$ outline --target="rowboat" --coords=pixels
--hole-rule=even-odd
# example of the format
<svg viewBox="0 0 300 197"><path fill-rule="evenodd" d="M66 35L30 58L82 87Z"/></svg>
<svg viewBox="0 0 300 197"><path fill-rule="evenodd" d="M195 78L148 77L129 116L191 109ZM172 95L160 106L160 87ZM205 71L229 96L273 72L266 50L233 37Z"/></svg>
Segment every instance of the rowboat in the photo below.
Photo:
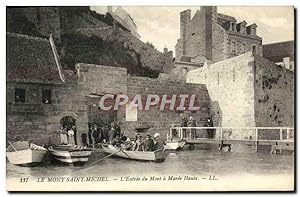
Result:
<svg viewBox="0 0 300 197"><path fill-rule="evenodd" d="M112 154L116 156L128 159L144 161L151 161L158 162L162 162L165 160L169 153L164 151L161 149L154 151L132 151L124 150L121 148L110 145L104 144L106 145L102 145L102 147L105 153Z"/></svg>
<svg viewBox="0 0 300 197"><path fill-rule="evenodd" d="M167 141L164 147L166 151L167 150L175 150L182 149L186 143L186 141L184 140L179 140L175 141Z"/></svg>
<svg viewBox="0 0 300 197"><path fill-rule="evenodd" d="M83 165L88 161L90 154L91 156L92 151L91 149L80 147L82 146L70 145L55 145L57 146L52 146L47 149L51 152L52 156L53 154L54 159L60 162L67 164L73 164L74 166Z"/></svg>
<svg viewBox="0 0 300 197"><path fill-rule="evenodd" d="M35 145L37 144L30 143L27 141L17 141L12 144L7 148L6 155L10 163L14 164L15 165L23 165L21 166L33 165L42 162L45 155L47 151L47 149L41 146Z"/></svg>

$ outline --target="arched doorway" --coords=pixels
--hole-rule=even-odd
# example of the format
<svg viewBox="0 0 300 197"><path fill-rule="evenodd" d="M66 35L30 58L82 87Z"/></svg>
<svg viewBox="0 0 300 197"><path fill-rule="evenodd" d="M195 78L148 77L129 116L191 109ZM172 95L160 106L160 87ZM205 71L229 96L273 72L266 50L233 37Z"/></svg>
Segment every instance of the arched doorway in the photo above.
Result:
<svg viewBox="0 0 300 197"><path fill-rule="evenodd" d="M77 132L76 122L75 118L74 118L71 116L65 116L60 120L60 124L64 129L65 127L67 131L73 127L74 125L76 128L74 131L74 138L76 146L77 144Z"/></svg>

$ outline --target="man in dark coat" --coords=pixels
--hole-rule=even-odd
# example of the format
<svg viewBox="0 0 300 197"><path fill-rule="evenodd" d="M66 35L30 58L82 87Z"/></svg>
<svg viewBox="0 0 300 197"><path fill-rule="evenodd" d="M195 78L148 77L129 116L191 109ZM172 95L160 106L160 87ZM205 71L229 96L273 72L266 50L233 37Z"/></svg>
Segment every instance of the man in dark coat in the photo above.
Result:
<svg viewBox="0 0 300 197"><path fill-rule="evenodd" d="M86 133L82 133L81 136L82 145L85 147L89 146L88 145L87 140L87 134Z"/></svg>
<svg viewBox="0 0 300 197"><path fill-rule="evenodd" d="M97 126L98 125L94 125L92 132L92 136L93 138L94 144L99 143L100 136L100 132Z"/></svg>
<svg viewBox="0 0 300 197"><path fill-rule="evenodd" d="M207 135L209 139L215 138L214 137L214 129L207 129ZM213 123L211 119L209 118L207 118L207 122L206 127L213 127Z"/></svg>
<svg viewBox="0 0 300 197"><path fill-rule="evenodd" d="M154 147L154 142L150 135L147 135L145 143L145 146L144 150L147 151L153 151Z"/></svg>
<svg viewBox="0 0 300 197"><path fill-rule="evenodd" d="M180 122L180 127L187 127L188 126L187 123L188 125L188 120L184 114L180 114L181 121Z"/></svg>
<svg viewBox="0 0 300 197"><path fill-rule="evenodd" d="M109 129L107 124L105 124L102 129L102 141L104 142L108 142L108 135Z"/></svg>
<svg viewBox="0 0 300 197"><path fill-rule="evenodd" d="M187 127L188 125L188 120L184 114L180 114L181 121L180 122L180 127ZM182 133L183 131L182 136L184 138L188 137L186 135L187 130L186 132L186 129L182 129Z"/></svg>
<svg viewBox="0 0 300 197"><path fill-rule="evenodd" d="M116 132L115 127L112 127L108 133L108 143L111 143L115 137L116 136Z"/></svg>
<svg viewBox="0 0 300 197"><path fill-rule="evenodd" d="M93 145L93 143L92 132L93 126L90 122L89 124L88 127L89 125L88 136L88 141L89 145Z"/></svg>

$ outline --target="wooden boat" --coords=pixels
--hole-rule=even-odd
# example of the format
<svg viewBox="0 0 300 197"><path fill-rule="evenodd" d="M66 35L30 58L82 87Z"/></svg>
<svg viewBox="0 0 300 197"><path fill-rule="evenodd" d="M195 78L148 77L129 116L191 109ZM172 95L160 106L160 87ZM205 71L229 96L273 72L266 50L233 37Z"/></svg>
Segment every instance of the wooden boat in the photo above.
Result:
<svg viewBox="0 0 300 197"><path fill-rule="evenodd" d="M72 164L75 166L79 165L83 165L88 161L90 154L91 156L92 151L91 149L80 147L82 146L72 145L55 145L57 146L52 146L47 149L51 152L52 156L53 154L54 159L60 162L67 164Z"/></svg>
<svg viewBox="0 0 300 197"><path fill-rule="evenodd" d="M184 140L175 140L177 141L173 140L175 141L167 141L165 147L164 145L165 150L175 150L182 149L186 143L186 141Z"/></svg>
<svg viewBox="0 0 300 197"><path fill-rule="evenodd" d="M103 148L105 153L111 154L116 153L113 155L120 157L128 159L144 161L149 161L162 162L165 160L169 153L162 150L162 149L151 152L149 151L134 151L122 150L121 148L113 146L114 145L109 145L105 144L107 145L102 145L102 149Z"/></svg>
<svg viewBox="0 0 300 197"><path fill-rule="evenodd" d="M17 141L10 145L7 149L6 155L10 163L11 163L15 165L22 165L26 166L29 165L33 165L42 162L45 155L47 151L47 149L41 146L35 145L37 144L30 143L27 141Z"/></svg>

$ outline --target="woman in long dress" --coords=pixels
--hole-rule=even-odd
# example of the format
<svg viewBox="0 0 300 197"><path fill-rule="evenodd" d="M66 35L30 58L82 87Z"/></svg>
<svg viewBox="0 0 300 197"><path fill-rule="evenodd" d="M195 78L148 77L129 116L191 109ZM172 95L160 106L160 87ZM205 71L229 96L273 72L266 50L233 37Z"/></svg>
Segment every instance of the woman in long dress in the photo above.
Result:
<svg viewBox="0 0 300 197"><path fill-rule="evenodd" d="M61 128L57 130L57 134L59 135L60 139L60 143L64 145L64 144L68 144L67 136L67 132L65 128L61 127Z"/></svg>
<svg viewBox="0 0 300 197"><path fill-rule="evenodd" d="M74 145L75 144L74 135L74 126L69 130L68 131L68 144L70 144Z"/></svg>

